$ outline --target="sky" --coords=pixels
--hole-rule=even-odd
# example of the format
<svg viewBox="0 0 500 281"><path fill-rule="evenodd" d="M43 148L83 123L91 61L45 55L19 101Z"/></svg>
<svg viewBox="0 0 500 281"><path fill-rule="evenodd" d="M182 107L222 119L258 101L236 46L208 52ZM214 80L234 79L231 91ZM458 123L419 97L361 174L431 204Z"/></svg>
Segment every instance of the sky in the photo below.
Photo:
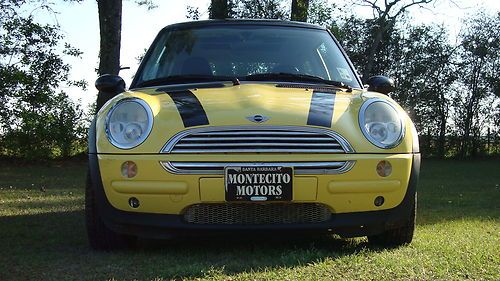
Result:
<svg viewBox="0 0 500 281"><path fill-rule="evenodd" d="M71 78L75 80L85 79L90 84L86 91L76 88L70 88L64 89L74 100L79 102L85 107L96 99L97 92L94 87L94 83L97 76L95 69L98 65L99 41L99 27L96 0L87 0L80 3L71 3L58 1L53 7L57 14L42 12L38 16L40 21L55 24L59 24L65 36L65 41L84 52L81 58L67 58L66 62L72 66ZM152 10L148 11L146 7L141 7L135 4L135 0L124 0L123 5L121 53L121 67L130 67L130 70L123 70L119 73L129 85L138 65L137 57L144 53L144 49L148 48L157 34L164 26L175 23L187 21L186 14L186 6L199 7L202 19L208 18L207 10L210 0L154 0L158 7ZM410 13L416 23L432 23L443 24L449 28L451 41L458 34L461 20L468 14L472 13L480 7L484 7L487 11L500 12L500 0L437 0L436 4L430 6L426 9L413 8ZM357 8L356 12L367 17L371 16L371 9ZM338 0L329 0L341 5L346 1Z"/></svg>

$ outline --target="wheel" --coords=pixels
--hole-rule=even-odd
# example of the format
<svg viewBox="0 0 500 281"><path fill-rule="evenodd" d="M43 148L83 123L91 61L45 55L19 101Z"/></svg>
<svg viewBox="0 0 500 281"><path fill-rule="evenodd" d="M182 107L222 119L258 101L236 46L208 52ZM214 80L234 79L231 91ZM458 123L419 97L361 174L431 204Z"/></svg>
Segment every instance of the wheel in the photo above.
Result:
<svg viewBox="0 0 500 281"><path fill-rule="evenodd" d="M137 238L133 236L125 235L114 232L105 225L101 218L97 207L96 202L92 179L91 180L90 171L87 172L85 195L85 213L87 234L90 246L96 250L105 250L103 251L118 250L128 248L134 246Z"/></svg>
<svg viewBox="0 0 500 281"><path fill-rule="evenodd" d="M390 229L386 230L382 233L377 235L368 236L368 240L370 244L378 246L397 247L411 243L414 233L416 221L417 197L416 192L412 203L410 215L408 219L404 225L398 228Z"/></svg>

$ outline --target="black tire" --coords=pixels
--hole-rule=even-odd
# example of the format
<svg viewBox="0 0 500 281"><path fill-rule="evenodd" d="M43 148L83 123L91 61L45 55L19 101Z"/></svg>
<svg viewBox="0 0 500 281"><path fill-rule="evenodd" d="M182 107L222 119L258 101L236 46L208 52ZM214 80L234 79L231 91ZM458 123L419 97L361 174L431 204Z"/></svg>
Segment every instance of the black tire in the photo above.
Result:
<svg viewBox="0 0 500 281"><path fill-rule="evenodd" d="M125 235L114 232L105 225L100 216L96 203L92 179L91 180L90 171L87 173L85 193L85 213L87 234L90 246L94 249L103 251L118 250L129 248L135 245L137 238L134 236Z"/></svg>
<svg viewBox="0 0 500 281"><path fill-rule="evenodd" d="M404 225L398 228L389 229L378 235L368 236L368 240L370 244L377 246L390 247L397 247L405 245L411 243L413 238L416 222L417 198L417 194L415 193L414 199L412 202L410 215L408 219Z"/></svg>

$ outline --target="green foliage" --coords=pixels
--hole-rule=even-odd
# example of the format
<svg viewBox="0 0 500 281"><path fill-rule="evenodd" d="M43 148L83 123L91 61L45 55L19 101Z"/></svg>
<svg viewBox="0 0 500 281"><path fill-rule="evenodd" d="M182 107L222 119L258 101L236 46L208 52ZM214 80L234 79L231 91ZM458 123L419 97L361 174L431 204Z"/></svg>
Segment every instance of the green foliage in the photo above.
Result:
<svg viewBox="0 0 500 281"><path fill-rule="evenodd" d="M291 8L291 12L290 19L293 21L298 21L307 22L308 18L308 14L310 2L310 0L292 0Z"/></svg>
<svg viewBox="0 0 500 281"><path fill-rule="evenodd" d="M237 18L243 18L266 19L289 19L289 13L286 9L283 1L277 0L239 0L234 2L236 2L235 13Z"/></svg>
<svg viewBox="0 0 500 281"><path fill-rule="evenodd" d="M145 6L148 10L152 10L158 7L154 0L136 0L136 4L140 6Z"/></svg>
<svg viewBox="0 0 500 281"><path fill-rule="evenodd" d="M80 56L81 52L68 44L62 44L63 37L58 26L37 23L31 15L25 16L17 13L17 9L28 1L16 1L8 0L1 3L9 15L3 18L0 24L0 129L0 154L30 159L39 159L69 156L82 148L82 141L85 137L83 119L83 112L80 106L76 104L63 92L58 92L60 87L72 85L86 88L86 81L69 81L70 66L63 61L63 56Z"/></svg>
<svg viewBox="0 0 500 281"><path fill-rule="evenodd" d="M220 19L233 18L234 16L234 12L235 4L233 0L211 0L211 3L209 7L209 18L212 19ZM196 14L197 10L196 10L191 9L191 16L199 18L199 14ZM189 8L188 11L189 13Z"/></svg>
<svg viewBox="0 0 500 281"><path fill-rule="evenodd" d="M209 18L214 19L237 18L264 19L288 19L290 14L286 1L282 0L211 0L208 10ZM199 21L201 13L198 7L187 5L186 8L186 18Z"/></svg>
<svg viewBox="0 0 500 281"><path fill-rule="evenodd" d="M200 15L199 8L197 7L192 6L188 5L187 7L186 5L186 18L193 20L198 20L200 19Z"/></svg>
<svg viewBox="0 0 500 281"><path fill-rule="evenodd" d="M483 11L465 21L458 44L450 44L448 32L444 27L435 25L415 25L408 16L403 13L389 21L379 17L367 19L358 17L341 10L334 10L334 20L330 25L330 29L339 40L359 73L369 73L385 75L394 78L396 85L396 91L390 95L408 111L420 133L421 149L425 156L459 156L464 157L484 154L497 153L500 148L499 105L498 92L499 78L499 15L489 15ZM371 69L366 68L373 53ZM374 44L378 37L382 40L378 44Z"/></svg>
<svg viewBox="0 0 500 281"><path fill-rule="evenodd" d="M500 82L499 72L500 64L500 13L489 15L484 11L480 11L465 21L461 32L459 36L461 41L458 51L459 60L457 61L461 90L455 93L452 101L457 105L454 111L454 120L457 125L457 135L461 137L459 152L460 157L473 156L478 153L477 139L484 127L494 128L497 136L500 134L499 123L490 123L495 119L494 115L500 115L500 104L498 90ZM498 108L491 108L496 104Z"/></svg>
<svg viewBox="0 0 500 281"><path fill-rule="evenodd" d="M331 25L333 21L332 14L336 8L336 4L329 4L327 0L309 0L309 7L307 15L307 22L323 26L327 26Z"/></svg>

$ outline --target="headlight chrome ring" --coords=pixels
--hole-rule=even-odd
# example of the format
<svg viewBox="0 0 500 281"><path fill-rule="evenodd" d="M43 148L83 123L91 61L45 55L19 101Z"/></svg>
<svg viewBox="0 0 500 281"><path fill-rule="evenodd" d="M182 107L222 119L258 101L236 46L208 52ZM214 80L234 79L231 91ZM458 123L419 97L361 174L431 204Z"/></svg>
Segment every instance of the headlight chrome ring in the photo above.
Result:
<svg viewBox="0 0 500 281"><path fill-rule="evenodd" d="M361 130L366 139L371 143L376 146L383 149L388 149L393 148L399 145L403 139L405 134L405 125L403 121L404 119L400 112L393 104L386 100L379 98L372 98L365 101L360 108L358 121ZM380 107L375 109L374 106Z"/></svg>
<svg viewBox="0 0 500 281"><path fill-rule="evenodd" d="M148 137L151 132L153 125L153 114L151 109L147 103L143 100L138 98L125 98L115 103L108 112L105 121L105 129L106 135L111 144L120 149L131 149L143 143ZM122 106L129 106L131 110L124 111Z"/></svg>

